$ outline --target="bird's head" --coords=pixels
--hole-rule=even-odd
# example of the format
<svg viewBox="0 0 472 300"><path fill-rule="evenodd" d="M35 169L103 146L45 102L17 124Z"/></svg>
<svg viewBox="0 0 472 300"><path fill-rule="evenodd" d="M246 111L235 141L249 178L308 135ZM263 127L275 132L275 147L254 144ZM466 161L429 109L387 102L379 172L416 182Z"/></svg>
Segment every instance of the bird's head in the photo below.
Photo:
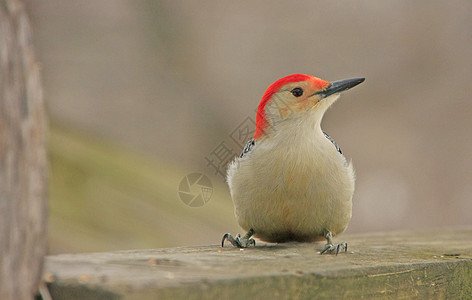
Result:
<svg viewBox="0 0 472 300"><path fill-rule="evenodd" d="M320 123L325 111L339 98L339 93L355 86L363 82L365 78L356 78L330 82L321 79L314 76L301 74L293 74L280 79L271 84L264 94L259 104L256 119L256 131L254 137L256 140L268 132L276 123L285 121L291 119L296 119L308 112L315 114L315 118L319 118Z"/></svg>

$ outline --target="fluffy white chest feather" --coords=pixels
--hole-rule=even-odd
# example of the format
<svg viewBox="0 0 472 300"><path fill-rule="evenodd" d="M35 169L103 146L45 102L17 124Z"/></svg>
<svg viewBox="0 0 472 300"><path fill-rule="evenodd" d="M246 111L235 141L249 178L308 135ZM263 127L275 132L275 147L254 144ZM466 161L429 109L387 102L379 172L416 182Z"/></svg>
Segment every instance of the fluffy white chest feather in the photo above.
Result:
<svg viewBox="0 0 472 300"><path fill-rule="evenodd" d="M322 239L324 231L329 230L335 235L344 231L351 218L355 178L352 166L324 134L319 125L320 120L315 116L307 121L291 120L278 125L279 130L272 133L270 137L258 140L251 150L241 158L237 158L228 168L228 181L237 219L241 227L246 230L254 229L256 237L269 242L300 241L310 241Z"/></svg>

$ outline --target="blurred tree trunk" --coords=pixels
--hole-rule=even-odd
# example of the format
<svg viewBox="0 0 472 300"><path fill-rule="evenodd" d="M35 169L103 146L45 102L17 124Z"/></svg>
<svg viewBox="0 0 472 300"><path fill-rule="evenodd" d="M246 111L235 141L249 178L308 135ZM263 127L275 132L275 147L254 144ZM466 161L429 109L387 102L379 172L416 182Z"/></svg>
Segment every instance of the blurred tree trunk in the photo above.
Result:
<svg viewBox="0 0 472 300"><path fill-rule="evenodd" d="M47 171L45 145L46 123L44 106L38 66L36 62L32 46L30 26L23 4L18 0L0 0L0 299L32 299L37 290L42 270L43 260L46 249L47 185Z"/></svg>

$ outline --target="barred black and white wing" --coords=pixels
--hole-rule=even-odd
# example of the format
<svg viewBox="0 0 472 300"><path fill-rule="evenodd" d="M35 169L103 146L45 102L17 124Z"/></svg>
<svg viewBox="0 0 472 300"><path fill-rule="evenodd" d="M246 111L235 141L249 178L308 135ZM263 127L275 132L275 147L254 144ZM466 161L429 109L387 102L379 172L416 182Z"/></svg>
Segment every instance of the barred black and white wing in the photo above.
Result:
<svg viewBox="0 0 472 300"><path fill-rule="evenodd" d="M250 139L244 148L240 156L240 158L241 158L249 152L255 144L255 143L254 139Z"/></svg>
<svg viewBox="0 0 472 300"><path fill-rule="evenodd" d="M343 154L341 149L334 140L334 139L331 138L327 133L323 131L324 134L326 138L332 142L336 149L340 154Z"/></svg>

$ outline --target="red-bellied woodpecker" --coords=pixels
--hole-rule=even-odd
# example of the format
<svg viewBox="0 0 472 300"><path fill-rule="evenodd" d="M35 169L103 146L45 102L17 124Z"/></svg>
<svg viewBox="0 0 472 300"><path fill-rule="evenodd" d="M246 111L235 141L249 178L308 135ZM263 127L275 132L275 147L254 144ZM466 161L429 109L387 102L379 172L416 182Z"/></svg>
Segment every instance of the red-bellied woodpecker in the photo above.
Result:
<svg viewBox="0 0 472 300"><path fill-rule="evenodd" d="M339 97L339 93L362 83L365 78L358 78L329 82L310 75L294 74L278 80L269 86L262 98L257 111L255 136L248 143L240 156L233 161L228 168L227 179L235 209L235 214L241 227L248 231L244 237L233 237L228 233L223 236L222 247L226 239L236 247L244 248L255 244L252 235L268 242L285 242L292 241L309 242L326 238L327 243L321 253L337 253L341 250L347 251L347 243L333 244L332 237L344 231L349 223L352 213L352 198L354 190L355 176L351 163L346 160L337 144L322 130L320 125L325 112Z"/></svg>

